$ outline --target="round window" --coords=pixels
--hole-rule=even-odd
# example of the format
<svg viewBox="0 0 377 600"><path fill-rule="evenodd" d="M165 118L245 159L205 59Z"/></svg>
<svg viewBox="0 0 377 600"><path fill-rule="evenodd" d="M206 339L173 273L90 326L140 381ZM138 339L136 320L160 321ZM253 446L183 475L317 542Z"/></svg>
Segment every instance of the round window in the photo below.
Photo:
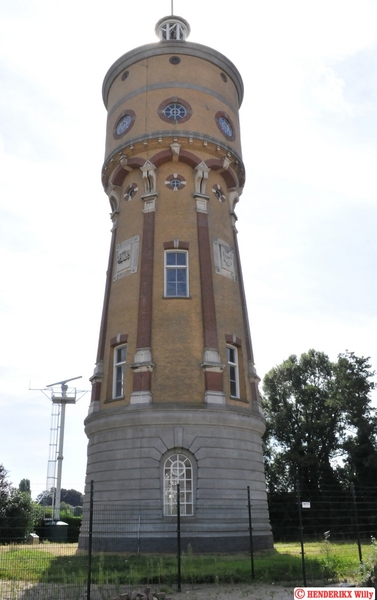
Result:
<svg viewBox="0 0 377 600"><path fill-rule="evenodd" d="M187 112L185 108L182 104L178 103L173 103L169 104L164 108L163 113L167 119L178 120L182 119L186 116Z"/></svg>
<svg viewBox="0 0 377 600"><path fill-rule="evenodd" d="M193 111L192 111L191 107L187 102L180 98L175 97L171 97L160 104L157 110L158 114L162 120L168 123L172 123L179 124L183 123L190 119Z"/></svg>
<svg viewBox="0 0 377 600"><path fill-rule="evenodd" d="M219 129L224 136L230 141L234 141L236 136L235 135L235 130L233 125L230 119L226 113L220 111L216 113L215 118L216 123Z"/></svg>
<svg viewBox="0 0 377 600"><path fill-rule="evenodd" d="M136 116L134 112L129 109L121 114L116 122L113 132L114 138L120 138L131 129L135 121Z"/></svg>
<svg viewBox="0 0 377 600"><path fill-rule="evenodd" d="M174 191L178 191L182 189L183 189L186 184L184 177L176 173L175 173L168 176L165 182L165 185L170 189Z"/></svg>
<svg viewBox="0 0 377 600"><path fill-rule="evenodd" d="M124 133L129 129L132 119L130 115L125 115L127 116L122 117L119 121L116 128L116 132L118 135L122 135Z"/></svg>
<svg viewBox="0 0 377 600"><path fill-rule="evenodd" d="M221 128L223 132L226 136L231 137L233 134L232 126L230 124L228 120L224 117L220 117L219 122Z"/></svg>

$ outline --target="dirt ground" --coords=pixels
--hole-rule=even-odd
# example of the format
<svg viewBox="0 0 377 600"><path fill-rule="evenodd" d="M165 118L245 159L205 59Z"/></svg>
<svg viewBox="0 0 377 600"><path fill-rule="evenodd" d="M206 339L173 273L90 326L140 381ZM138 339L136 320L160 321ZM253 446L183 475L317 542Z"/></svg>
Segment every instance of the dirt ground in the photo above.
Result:
<svg viewBox="0 0 377 600"><path fill-rule="evenodd" d="M286 586L271 584L258 583L249 584L235 584L212 586L201 586L190 588L183 586L181 593L168 594L173 600L246 600L250 599L255 600L293 600L293 596L294 586Z"/></svg>
<svg viewBox="0 0 377 600"><path fill-rule="evenodd" d="M257 583L253 584L206 586L183 586L181 592L167 593L167 598L174 600L274 600L292 600L294 587L290 586L272 585ZM77 586L59 585L53 584L35 585L24 582L9 582L1 581L0 586L0 600L86 600L86 588L78 591ZM117 593L113 586L106 586L100 589L93 584L91 592L91 600L109 600L117 597ZM118 593L126 591L121 589Z"/></svg>

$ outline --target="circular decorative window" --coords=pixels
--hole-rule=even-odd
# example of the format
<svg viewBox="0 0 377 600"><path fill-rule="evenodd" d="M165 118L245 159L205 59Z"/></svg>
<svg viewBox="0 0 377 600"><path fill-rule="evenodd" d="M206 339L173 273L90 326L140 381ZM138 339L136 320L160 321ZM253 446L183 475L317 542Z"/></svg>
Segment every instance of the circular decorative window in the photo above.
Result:
<svg viewBox="0 0 377 600"><path fill-rule="evenodd" d="M212 187L212 191L217 198L220 202L225 202L226 197L220 185L216 184Z"/></svg>
<svg viewBox="0 0 377 600"><path fill-rule="evenodd" d="M180 57L176 56L172 56L171 58L170 56L169 62L174 65L176 65L180 63L181 61Z"/></svg>
<svg viewBox="0 0 377 600"><path fill-rule="evenodd" d="M222 72L220 73L221 79L225 82L229 81L228 80L226 75L224 75L226 74Z"/></svg>
<svg viewBox="0 0 377 600"><path fill-rule="evenodd" d="M180 175L175 173L168 176L165 182L166 186L170 189L174 191L178 191L182 189L183 189L186 184L186 182L184 178Z"/></svg>
<svg viewBox="0 0 377 600"><path fill-rule="evenodd" d="M163 111L163 113L167 119L178 120L182 119L186 116L187 112L185 108L182 104L178 103L172 103L167 105Z"/></svg>
<svg viewBox="0 0 377 600"><path fill-rule="evenodd" d="M127 186L127 187L124 194L124 198L126 201L130 201L136 194L138 190L138 187L136 183L132 183Z"/></svg>
<svg viewBox="0 0 377 600"><path fill-rule="evenodd" d="M215 116L215 120L218 127L222 134L230 141L234 141L236 136L235 135L235 130L231 120L227 114L223 112L217 112Z"/></svg>
<svg viewBox="0 0 377 600"><path fill-rule="evenodd" d="M192 110L190 105L185 101L179 98L173 97L175 98L170 98L161 103L157 110L158 114L163 121L170 123L178 124L186 122L190 118L192 114Z"/></svg>
<svg viewBox="0 0 377 600"><path fill-rule="evenodd" d="M136 116L133 110L127 110L121 114L116 122L113 132L114 138L118 139L121 137L131 129L135 121Z"/></svg>
<svg viewBox="0 0 377 600"><path fill-rule="evenodd" d="M125 71L124 71L121 77L122 82L123 81L128 78L129 74L129 71L127 70Z"/></svg>

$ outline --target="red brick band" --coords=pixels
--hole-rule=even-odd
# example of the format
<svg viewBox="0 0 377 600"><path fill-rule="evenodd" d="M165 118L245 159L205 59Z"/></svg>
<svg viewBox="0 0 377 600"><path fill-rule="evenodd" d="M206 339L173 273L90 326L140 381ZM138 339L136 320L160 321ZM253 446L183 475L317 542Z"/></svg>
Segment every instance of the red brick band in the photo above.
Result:
<svg viewBox="0 0 377 600"><path fill-rule="evenodd" d="M238 271L239 281L239 285L241 300L242 311L246 334L246 339L245 341L247 357L248 361L254 362L253 351L250 331L246 299L243 277L242 272L239 252L238 241L236 231L234 231L234 245L236 257L236 262Z"/></svg>
<svg viewBox="0 0 377 600"><path fill-rule="evenodd" d="M100 401L101 384L102 383L97 381L92 384L91 397L91 404L96 401Z"/></svg>
<svg viewBox="0 0 377 600"><path fill-rule="evenodd" d="M140 281L139 306L138 311L137 348L151 348L152 309L153 273L154 243L155 212L144 213L143 236L141 256Z"/></svg>
<svg viewBox="0 0 377 600"><path fill-rule="evenodd" d="M97 363L104 359L105 343L105 336L107 328L107 324L109 308L110 292L112 281L112 277L115 251L116 231L115 227L112 232L111 244L110 249L108 265L106 282L103 307L100 330L98 346L97 357Z"/></svg>
<svg viewBox="0 0 377 600"><path fill-rule="evenodd" d="M197 212L198 239L199 249L200 277L201 286L202 306L203 323L204 345L207 348L218 348L217 329L215 307L213 281L208 224L208 215L205 213Z"/></svg>
<svg viewBox="0 0 377 600"><path fill-rule="evenodd" d="M133 392L137 392L150 391L151 389L151 379L152 373L149 371L145 371L141 372L135 372L133 375Z"/></svg>
<svg viewBox="0 0 377 600"><path fill-rule="evenodd" d="M221 372L217 372L205 371L205 389L208 390L222 392L223 390L223 375Z"/></svg>

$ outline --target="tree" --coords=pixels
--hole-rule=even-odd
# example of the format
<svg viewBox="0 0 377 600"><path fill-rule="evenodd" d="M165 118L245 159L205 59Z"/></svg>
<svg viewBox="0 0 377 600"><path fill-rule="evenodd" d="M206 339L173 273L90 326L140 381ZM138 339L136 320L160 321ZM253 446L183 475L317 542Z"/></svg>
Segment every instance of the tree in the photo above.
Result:
<svg viewBox="0 0 377 600"><path fill-rule="evenodd" d="M18 488L20 492L25 492L31 494L30 481L29 479L23 479L20 481L19 488Z"/></svg>
<svg viewBox="0 0 377 600"><path fill-rule="evenodd" d="M3 502L7 499L10 492L11 486L10 482L7 479L8 471L6 471L6 470L2 464L0 464L0 506L1 508Z"/></svg>
<svg viewBox="0 0 377 600"><path fill-rule="evenodd" d="M46 490L42 492L35 498L36 503L42 506L51 506L52 504L52 498L53 494L52 490Z"/></svg>
<svg viewBox="0 0 377 600"><path fill-rule="evenodd" d="M7 478L8 473L2 464L0 467L0 543L8 542L14 540L23 540L33 530L34 511L30 493L21 491L13 487Z"/></svg>
<svg viewBox="0 0 377 600"><path fill-rule="evenodd" d="M375 388L375 384L372 380L375 374L371 369L369 358L357 357L352 351L339 355L335 370L336 376L341 385L344 408L344 425L346 432L343 446L345 453L344 475L359 488L365 488L370 487L372 481L377 482L377 420L376 411L371 405L371 393Z"/></svg>
<svg viewBox="0 0 377 600"><path fill-rule="evenodd" d="M266 415L265 458L270 517L274 532L275 539L293 537L297 531L297 506L296 481L299 485L302 500L311 500L311 509L305 513L305 533L316 535L330 529L334 535L354 531L354 513L350 483L354 482L358 497L362 502L363 511L359 518L359 524L365 532L374 532L377 522L375 516L375 499L377 475L376 411L371 404L371 393L374 388L373 378L375 374L371 369L368 358L358 357L351 352L340 354L336 362L331 362L325 353L312 350L298 357L293 355L266 375L263 384L264 395L263 406Z"/></svg>
<svg viewBox="0 0 377 600"><path fill-rule="evenodd" d="M61 496L60 501L73 506L83 506L83 494L78 491L73 489L67 490L63 488L61 490ZM39 504L43 506L51 506L52 502L53 490L46 490L42 492L37 496L36 501Z"/></svg>
<svg viewBox="0 0 377 600"><path fill-rule="evenodd" d="M72 506L82 506L83 504L83 494L80 492L76 490L72 489L67 490L62 488L61 493L61 501L63 501Z"/></svg>
<svg viewBox="0 0 377 600"><path fill-rule="evenodd" d="M366 484L377 480L377 460L376 437L377 425L376 410L372 408L370 393L375 387L371 379L375 374L370 369L369 358L359 358L350 352L339 354L337 363L332 363L326 354L312 350L298 357L293 355L266 375L263 384L264 397L263 404L267 422L265 442L266 473L270 494L294 489L296 478L300 483L301 488L312 493L318 492L326 486L339 486L341 473L351 475ZM344 460L344 467L339 466Z"/></svg>

